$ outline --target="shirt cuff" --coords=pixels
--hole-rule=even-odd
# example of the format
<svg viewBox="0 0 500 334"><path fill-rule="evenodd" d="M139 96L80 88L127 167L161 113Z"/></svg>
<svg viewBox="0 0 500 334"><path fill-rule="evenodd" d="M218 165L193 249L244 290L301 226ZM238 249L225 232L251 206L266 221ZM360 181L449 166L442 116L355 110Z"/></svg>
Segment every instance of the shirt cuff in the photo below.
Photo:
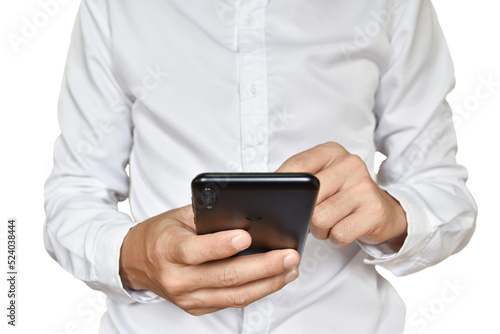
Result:
<svg viewBox="0 0 500 334"><path fill-rule="evenodd" d="M88 283L91 287L103 291L110 298L117 302L124 304L157 302L163 299L152 292L147 290L136 291L123 286L119 273L119 264L121 248L124 239L129 230L139 223L132 223L128 215L123 214L125 219L117 220L115 215L111 222L101 227L95 251L94 271L94 275L93 283Z"/></svg>
<svg viewBox="0 0 500 334"><path fill-rule="evenodd" d="M384 190L399 202L406 214L408 226L407 236L403 245L398 252L394 252L390 246L386 243L371 245L358 240L357 242L362 249L370 256L365 261L366 264L379 265L389 270L397 276L409 274L421 270L429 265L420 261L418 255L422 249L424 249L431 236L431 230L425 210L425 206L416 191L407 186L392 185L387 187L380 187Z"/></svg>

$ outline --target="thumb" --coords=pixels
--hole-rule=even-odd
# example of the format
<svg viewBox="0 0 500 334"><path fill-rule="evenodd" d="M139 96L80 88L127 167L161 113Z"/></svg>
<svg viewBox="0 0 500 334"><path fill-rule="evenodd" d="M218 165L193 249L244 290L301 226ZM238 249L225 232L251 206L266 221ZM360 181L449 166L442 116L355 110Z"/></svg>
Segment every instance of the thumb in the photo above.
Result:
<svg viewBox="0 0 500 334"><path fill-rule="evenodd" d="M252 240L250 234L244 230L231 230L218 232L209 234L199 235L194 234L193 231L185 226L177 226L180 228L170 236L169 241L170 254L174 262L190 265L196 265L207 262L227 258L234 255L250 246Z"/></svg>

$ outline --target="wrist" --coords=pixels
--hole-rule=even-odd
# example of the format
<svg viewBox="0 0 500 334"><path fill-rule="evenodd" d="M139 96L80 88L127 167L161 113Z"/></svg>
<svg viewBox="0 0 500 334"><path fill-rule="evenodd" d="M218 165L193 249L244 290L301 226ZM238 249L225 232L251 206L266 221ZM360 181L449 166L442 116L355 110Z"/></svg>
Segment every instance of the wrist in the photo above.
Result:
<svg viewBox="0 0 500 334"><path fill-rule="evenodd" d="M141 238L138 234L142 234L142 226L139 224L129 230L123 241L120 252L119 269L119 274L124 288L129 288L133 290L143 290L146 288L140 282L138 273L140 272L138 264L141 263L140 250L143 249L140 245Z"/></svg>
<svg viewBox="0 0 500 334"><path fill-rule="evenodd" d="M395 252L399 251L403 245L405 241L407 236L408 226L407 220L406 213L398 201L385 191L383 191L384 195L386 198L391 208L392 213L389 224L390 227L389 236L386 242Z"/></svg>

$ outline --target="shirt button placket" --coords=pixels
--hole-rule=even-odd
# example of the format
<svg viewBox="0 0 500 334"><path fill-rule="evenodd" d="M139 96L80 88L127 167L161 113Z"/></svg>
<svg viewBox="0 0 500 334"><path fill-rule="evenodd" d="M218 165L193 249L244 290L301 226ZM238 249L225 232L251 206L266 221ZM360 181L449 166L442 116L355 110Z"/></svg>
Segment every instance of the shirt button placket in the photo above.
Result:
<svg viewBox="0 0 500 334"><path fill-rule="evenodd" d="M240 107L242 146L242 163L244 171L267 171L268 153L268 114L267 91L267 66L265 36L265 19L267 0L241 0L237 18L239 62L240 92Z"/></svg>
<svg viewBox="0 0 500 334"><path fill-rule="evenodd" d="M242 145L242 162L244 171L267 171L268 153L268 113L267 90L267 65L265 35L265 24L267 0L240 0L237 18L239 62L240 94L240 110ZM270 327L273 309L270 301L265 298L246 307L244 313L242 334L258 333L267 333Z"/></svg>

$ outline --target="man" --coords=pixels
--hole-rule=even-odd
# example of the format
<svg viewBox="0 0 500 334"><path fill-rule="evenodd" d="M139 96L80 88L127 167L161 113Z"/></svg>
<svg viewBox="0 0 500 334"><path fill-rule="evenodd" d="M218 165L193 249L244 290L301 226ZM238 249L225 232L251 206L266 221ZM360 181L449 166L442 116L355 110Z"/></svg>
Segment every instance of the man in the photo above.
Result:
<svg viewBox="0 0 500 334"><path fill-rule="evenodd" d="M103 291L110 297L100 330L104 333L307 333L402 333L404 326L404 305L390 285L378 275L373 265L382 265L397 275L409 274L434 264L465 247L473 232L477 207L465 186L466 170L455 163L456 141L446 96L453 86L453 70L446 44L429 0L289 1L144 1L84 0L74 29L59 106L62 133L55 145L55 168L46 185L46 244L48 252L66 269L93 288ZM311 172L320 179L321 187L309 237L301 260L293 249L235 258L229 257L250 245L248 232L237 230L202 236L195 235L188 184L196 174L209 171L246 171ZM129 197L134 219L116 210L116 203ZM374 155L377 150L388 156L375 177ZM130 179L124 169L130 165Z"/></svg>

